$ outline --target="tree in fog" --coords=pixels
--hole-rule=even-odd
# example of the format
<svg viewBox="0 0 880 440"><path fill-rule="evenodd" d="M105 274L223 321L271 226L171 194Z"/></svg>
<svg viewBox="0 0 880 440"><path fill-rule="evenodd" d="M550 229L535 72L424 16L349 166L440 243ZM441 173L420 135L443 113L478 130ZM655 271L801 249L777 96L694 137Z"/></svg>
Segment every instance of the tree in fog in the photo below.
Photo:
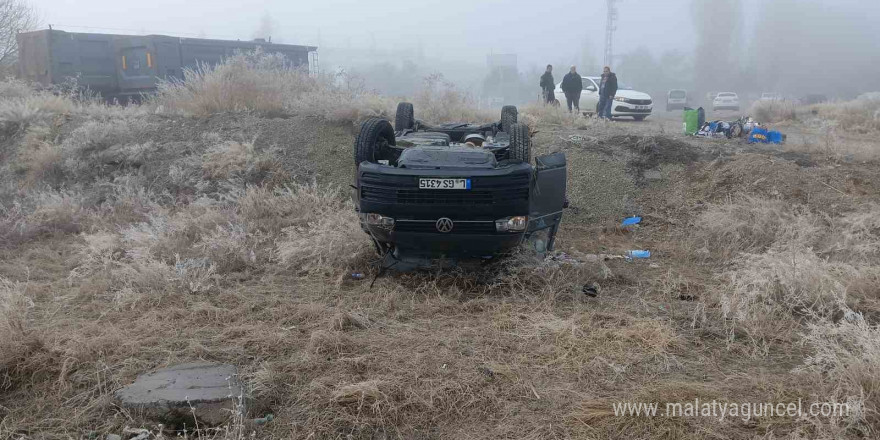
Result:
<svg viewBox="0 0 880 440"><path fill-rule="evenodd" d="M38 17L36 11L30 4L23 0L0 0L0 64L4 65L8 65L14 62L17 58L18 49L16 39L18 33L34 29L38 23Z"/></svg>
<svg viewBox="0 0 880 440"><path fill-rule="evenodd" d="M830 97L851 98L865 91L880 90L880 34L877 30L878 8L872 10L865 7L848 8L841 4L830 4L815 0L766 0L763 4L755 27L750 53L756 84L764 91L782 93L790 97L799 97L809 94L824 94Z"/></svg>
<svg viewBox="0 0 880 440"><path fill-rule="evenodd" d="M656 58L648 48L642 46L633 51L623 54L615 69L620 82L641 91L646 92L654 96L663 96L669 90L677 88L688 89L693 82L692 64L688 56L681 51L667 51Z"/></svg>
<svg viewBox="0 0 880 440"><path fill-rule="evenodd" d="M579 61L578 70L581 75L590 76L594 76L601 73L602 66L600 66L594 53L594 49L588 37L586 37L582 40Z"/></svg>
<svg viewBox="0 0 880 440"><path fill-rule="evenodd" d="M696 45L694 59L695 86L698 92L717 91L728 88L737 75L733 73L739 70L738 59L740 41L739 34L742 21L742 4L740 0L692 0L692 12L694 16L696 33Z"/></svg>

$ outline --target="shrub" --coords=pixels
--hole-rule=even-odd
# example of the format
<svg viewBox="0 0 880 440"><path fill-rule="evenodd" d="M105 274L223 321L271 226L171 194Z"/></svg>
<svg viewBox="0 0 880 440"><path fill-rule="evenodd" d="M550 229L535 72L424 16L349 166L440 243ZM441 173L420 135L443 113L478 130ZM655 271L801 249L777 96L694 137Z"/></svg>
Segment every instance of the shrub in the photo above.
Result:
<svg viewBox="0 0 880 440"><path fill-rule="evenodd" d="M531 127L536 127L540 125L556 125L576 129L585 129L595 124L595 120L588 119L579 114L569 113L566 108L549 105L545 105L541 103L533 103L519 108L519 120L525 123Z"/></svg>
<svg viewBox="0 0 880 440"><path fill-rule="evenodd" d="M446 122L488 122L500 120L500 112L484 110L479 110L479 105L473 98L457 89L453 84L446 80L439 74L433 74L425 78L421 89L415 96L413 101L417 118L422 120L439 123Z"/></svg>
<svg viewBox="0 0 880 440"><path fill-rule="evenodd" d="M8 206L0 205L0 240L6 244L15 244L33 239L37 236L76 233L83 229L83 223L87 218L87 212L83 206L83 200L81 194L59 191L40 191L31 193Z"/></svg>
<svg viewBox="0 0 880 440"><path fill-rule="evenodd" d="M846 284L861 276L859 269L849 264L830 262L817 256L812 250L798 243L779 244L760 254L742 254L734 260L734 268L723 275L728 284L722 287L720 303L723 316L728 322L731 339L737 328L744 329L755 341L790 340L795 321L801 318L814 316L828 318L846 307Z"/></svg>
<svg viewBox="0 0 880 440"><path fill-rule="evenodd" d="M292 113L306 115L321 116L329 120L354 122L369 116L387 115L390 104L373 93L357 90L344 90L334 85L329 77L312 77L305 70L288 67L281 55L269 55L259 52L253 53L244 53L229 57L219 64L213 66L203 65L195 69L186 69L184 80L162 82L152 103L167 110L202 116L224 112L239 112L248 111L270 116Z"/></svg>
<svg viewBox="0 0 880 440"><path fill-rule="evenodd" d="M697 246L709 250L710 254L725 259L731 258L742 252L758 253L766 250L778 241L804 243L808 243L815 239L821 227L819 219L802 206L793 205L782 200L774 200L748 196L740 199L719 204L710 204L707 208L695 221L695 228L692 239Z"/></svg>
<svg viewBox="0 0 880 440"><path fill-rule="evenodd" d="M820 119L831 121L836 127L855 132L865 134L880 131L880 96L876 93L863 95L852 101L818 104L810 107L811 111L815 112Z"/></svg>
<svg viewBox="0 0 880 440"><path fill-rule="evenodd" d="M29 84L24 81L10 77L0 81L0 100L19 99L26 98L35 94L37 92Z"/></svg>
<svg viewBox="0 0 880 440"><path fill-rule="evenodd" d="M283 237L277 242L277 258L284 266L306 271L320 271L327 268L336 269L349 267L362 257L369 244L360 228L354 227L359 221L351 202L333 198L330 193L321 191L315 186L299 187L288 196L304 200L304 208L299 212L301 221L283 230Z"/></svg>
<svg viewBox="0 0 880 440"><path fill-rule="evenodd" d="M793 102L778 100L758 100L752 106L750 112L754 119L763 123L772 123L786 121L792 121L797 119L797 107Z"/></svg>
<svg viewBox="0 0 880 440"><path fill-rule="evenodd" d="M256 152L253 143L249 142L243 143L230 141L212 147L202 158L202 167L204 174L204 178L212 180L240 179L247 183L274 186L280 184L289 179L289 175L273 154Z"/></svg>
<svg viewBox="0 0 880 440"><path fill-rule="evenodd" d="M33 308L33 302L24 294L24 284L16 283L0 277L0 332L3 336L0 340L0 391L10 388L13 384L14 377L19 373L19 369L27 362L30 352L42 344L41 340L36 336L29 322L30 309Z"/></svg>
<svg viewBox="0 0 880 440"><path fill-rule="evenodd" d="M848 310L842 319L836 324L829 321L822 321L809 324L806 332L803 336L805 345L814 352L806 358L803 366L798 370L817 373L821 380L830 386L829 395L839 402L847 402L850 410L850 422L863 422L869 427L876 427L880 421L880 327L868 323L862 315Z"/></svg>

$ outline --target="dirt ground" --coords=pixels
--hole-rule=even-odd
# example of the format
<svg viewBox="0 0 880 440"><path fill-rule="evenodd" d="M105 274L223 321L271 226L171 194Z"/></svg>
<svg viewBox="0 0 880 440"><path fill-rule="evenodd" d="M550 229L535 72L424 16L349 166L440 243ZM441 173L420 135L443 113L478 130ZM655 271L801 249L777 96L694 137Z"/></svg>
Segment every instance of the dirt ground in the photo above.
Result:
<svg viewBox="0 0 880 440"><path fill-rule="evenodd" d="M83 235L97 230L54 231L30 240L0 246L0 276L26 292L29 331L22 357L0 379L0 438L100 438L128 426L159 429L116 406L111 393L145 371L180 362L202 359L237 364L250 384L256 404L250 417L274 414L273 422L253 428L256 438L331 438L688 439L817 438L829 431L812 420L780 417L728 418L615 416L612 407L617 402L688 402L692 401L789 402L821 400L828 391L813 375L796 372L811 350L785 336L758 344L746 333L732 332L713 293L722 288L734 258L713 258L716 243L700 241L701 216L709 205L752 197L792 204L830 218L880 201L880 169L875 162L858 162L778 148L753 147L737 141L696 139L684 136L676 117L664 115L642 122L595 123L582 130L540 125L533 140L536 153L562 150L568 155L570 210L566 212L555 259L540 263L500 263L484 269L406 274L390 273L378 278L374 258L368 256L347 267L305 272L270 264L221 272L216 289L195 293L173 290L121 300L107 278L74 276L82 262ZM259 151L274 151L296 181L344 188L350 181L353 128L304 119L225 115L209 118L151 117L155 144L193 148L191 141L209 133L254 144ZM876 288L865 287L851 305L868 316L880 313ZM849 438L870 438L877 426L833 431ZM647 260L602 259L636 249L651 250ZM620 220L629 215L642 215L643 223L629 230L619 227ZM352 280L351 272L366 273L366 280ZM793 128L791 140L804 135Z"/></svg>

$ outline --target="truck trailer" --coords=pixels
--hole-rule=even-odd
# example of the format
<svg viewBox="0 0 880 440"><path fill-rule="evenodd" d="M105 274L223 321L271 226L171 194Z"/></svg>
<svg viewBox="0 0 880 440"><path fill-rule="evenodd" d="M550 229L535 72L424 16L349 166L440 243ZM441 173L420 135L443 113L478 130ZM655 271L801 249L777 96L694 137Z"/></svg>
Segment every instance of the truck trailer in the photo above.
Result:
<svg viewBox="0 0 880 440"><path fill-rule="evenodd" d="M74 77L79 86L101 94L106 99L130 100L156 90L159 80L184 79L184 69L216 64L237 52L253 51L259 48L265 53L280 53L287 59L291 66L311 69L315 68L317 47L272 43L263 40L243 41L175 37L162 35L129 35L67 32L59 30L47 29L17 34L19 73L22 79L48 87L67 82Z"/></svg>

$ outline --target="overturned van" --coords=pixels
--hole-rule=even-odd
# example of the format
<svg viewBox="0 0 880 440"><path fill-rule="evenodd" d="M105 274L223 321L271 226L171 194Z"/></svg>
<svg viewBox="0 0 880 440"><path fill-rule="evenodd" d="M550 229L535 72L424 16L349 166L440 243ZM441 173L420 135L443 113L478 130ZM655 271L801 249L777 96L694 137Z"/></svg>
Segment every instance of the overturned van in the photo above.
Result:
<svg viewBox="0 0 880 440"><path fill-rule="evenodd" d="M415 119L412 104L402 103L398 106L394 128L388 120L371 118L362 124L353 149L357 170L355 190L361 228L372 238L378 252L391 260L490 259L510 252L526 242L542 253L552 249L566 203L566 159L563 152L538 157L531 164L531 143L528 128L517 122L517 109L511 105L503 108L500 121L482 125L466 123L431 125Z"/></svg>

